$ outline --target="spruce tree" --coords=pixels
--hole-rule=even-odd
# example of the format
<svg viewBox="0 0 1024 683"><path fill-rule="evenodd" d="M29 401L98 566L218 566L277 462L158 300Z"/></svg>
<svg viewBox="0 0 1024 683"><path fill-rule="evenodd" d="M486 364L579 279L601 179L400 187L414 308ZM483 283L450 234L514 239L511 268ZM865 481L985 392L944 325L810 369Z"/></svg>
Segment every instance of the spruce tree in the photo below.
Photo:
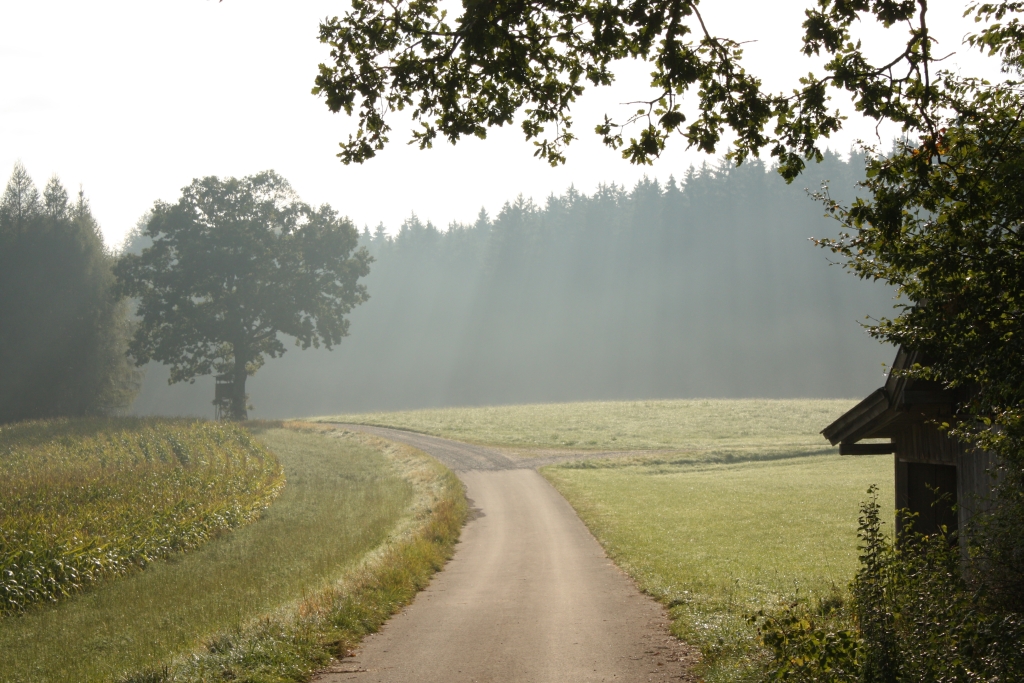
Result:
<svg viewBox="0 0 1024 683"><path fill-rule="evenodd" d="M73 204L58 178L52 177L41 196L24 167L18 163L0 201L0 422L34 418L111 412L129 405L138 379L126 356L128 329L125 304L113 295L112 257L104 249L102 239L83 192Z"/></svg>

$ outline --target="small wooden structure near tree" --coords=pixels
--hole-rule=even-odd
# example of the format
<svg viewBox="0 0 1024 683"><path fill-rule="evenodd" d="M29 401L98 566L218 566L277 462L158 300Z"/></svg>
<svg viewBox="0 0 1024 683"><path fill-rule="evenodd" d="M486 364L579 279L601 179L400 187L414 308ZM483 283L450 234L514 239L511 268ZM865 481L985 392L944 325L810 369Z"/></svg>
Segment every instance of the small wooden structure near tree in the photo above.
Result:
<svg viewBox="0 0 1024 683"><path fill-rule="evenodd" d="M963 398L962 392L945 390L936 382L908 379L900 374L920 361L916 353L900 348L885 384L823 430L822 434L834 445L838 444L842 455L894 454L896 507L917 514L913 530L925 533L936 533L943 525L950 532L966 528L971 517L982 509L991 498L997 469L996 458L990 453L973 449L939 429L937 423L952 422L957 405ZM897 518L897 533L901 521Z"/></svg>
<svg viewBox="0 0 1024 683"><path fill-rule="evenodd" d="M218 421L225 418L225 416L230 415L231 402L234 394L234 375L229 373L216 375L215 396L213 403L215 407L215 417Z"/></svg>

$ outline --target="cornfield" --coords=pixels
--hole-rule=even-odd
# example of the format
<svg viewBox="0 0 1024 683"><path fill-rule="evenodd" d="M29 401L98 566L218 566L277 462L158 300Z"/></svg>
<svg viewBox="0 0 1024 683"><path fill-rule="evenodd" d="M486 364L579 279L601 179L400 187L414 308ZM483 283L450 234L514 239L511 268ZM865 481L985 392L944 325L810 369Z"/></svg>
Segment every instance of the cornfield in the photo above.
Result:
<svg viewBox="0 0 1024 683"><path fill-rule="evenodd" d="M276 458L240 426L191 420L81 419L28 422L0 427L0 615L21 611L36 603L56 601L80 591L99 580L128 573L169 554L195 548L221 531L255 520L284 486L284 473Z"/></svg>

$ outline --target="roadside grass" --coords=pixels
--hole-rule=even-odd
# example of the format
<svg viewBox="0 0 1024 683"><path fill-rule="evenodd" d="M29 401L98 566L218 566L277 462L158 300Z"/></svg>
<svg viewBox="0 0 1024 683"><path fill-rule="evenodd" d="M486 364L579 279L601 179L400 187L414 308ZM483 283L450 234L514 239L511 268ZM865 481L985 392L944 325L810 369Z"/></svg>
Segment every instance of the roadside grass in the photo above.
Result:
<svg viewBox="0 0 1024 683"><path fill-rule="evenodd" d="M600 402L443 409L321 417L317 420L393 427L512 450L526 456L552 452L616 452L618 457L585 460L542 468L542 473L566 497L617 564L634 577L640 588L668 605L675 634L703 651L699 675L710 682L762 680L766 655L748 618L762 608L770 613L796 601L828 614L848 598L848 584L857 570L857 517L870 485L879 484L881 510L893 510L892 456L839 457L819 431L855 403L850 400L750 400Z"/></svg>
<svg viewBox="0 0 1024 683"><path fill-rule="evenodd" d="M395 612L414 598L451 556L469 510L462 483L446 467L410 447L347 432L346 437L370 443L381 449L415 489L414 503L406 517L385 541L338 581L277 612L235 630L208 639L205 650L177 660L169 668L139 672L122 683L204 683L208 681L239 680L266 683L306 681L334 657L345 657L366 634L374 632Z"/></svg>
<svg viewBox="0 0 1024 683"><path fill-rule="evenodd" d="M461 487L450 472L410 449L351 434L336 437L313 432L267 427L256 431L283 464L289 484L259 522L220 537L193 553L176 555L128 578L107 582L91 592L59 604L0 619L0 680L5 681L197 681L237 679L266 682L305 680L312 671L374 629L417 590L450 554L466 511Z"/></svg>
<svg viewBox="0 0 1024 683"><path fill-rule="evenodd" d="M542 473L571 503L614 561L637 581L640 588L670 607L674 635L702 649L701 675L709 682L759 680L765 656L746 617L761 609L771 611L798 600L816 609L827 609L846 600L848 584L857 570L857 522L859 507L870 484L880 484L880 508L892 511L892 456L844 457L834 455L726 464L683 462L583 462L543 468Z"/></svg>
<svg viewBox="0 0 1024 683"><path fill-rule="evenodd" d="M770 613L796 602L830 615L848 599L848 585L858 568L857 527L859 510L870 485L879 484L881 510L893 510L892 456L841 457L822 438L819 431L854 404L851 400L750 400L600 402L443 409L321 417L316 420L393 427L536 455L546 452L616 452L618 457L582 460L543 468L542 473L566 497L617 564L634 577L640 587L669 607L673 633L703 651L698 674L710 683L763 680L766 655L748 618L762 609Z"/></svg>
<svg viewBox="0 0 1024 683"><path fill-rule="evenodd" d="M101 580L130 573L159 558L199 547L218 533L254 521L284 487L284 477L277 459L246 431L238 426L183 419L82 418L35 421L0 426L0 615L21 611L39 602L54 602L79 592Z"/></svg>
<svg viewBox="0 0 1024 683"><path fill-rule="evenodd" d="M386 413L347 414L314 418L320 422L338 422L399 428L472 443L513 449L526 456L543 450L619 451L680 451L729 453L738 458L835 452L820 435L820 430L856 403L851 400L826 400L711 399L593 402L434 409Z"/></svg>

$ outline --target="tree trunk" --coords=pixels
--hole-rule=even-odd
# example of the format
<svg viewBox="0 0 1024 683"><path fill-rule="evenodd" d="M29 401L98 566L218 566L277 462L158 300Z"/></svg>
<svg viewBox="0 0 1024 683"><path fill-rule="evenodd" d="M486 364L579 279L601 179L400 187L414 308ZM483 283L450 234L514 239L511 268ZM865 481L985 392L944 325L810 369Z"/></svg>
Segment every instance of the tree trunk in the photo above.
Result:
<svg viewBox="0 0 1024 683"><path fill-rule="evenodd" d="M247 420L247 403L245 389L245 385L247 376L246 367L246 361L244 355L235 350L230 416L230 420L242 421Z"/></svg>

